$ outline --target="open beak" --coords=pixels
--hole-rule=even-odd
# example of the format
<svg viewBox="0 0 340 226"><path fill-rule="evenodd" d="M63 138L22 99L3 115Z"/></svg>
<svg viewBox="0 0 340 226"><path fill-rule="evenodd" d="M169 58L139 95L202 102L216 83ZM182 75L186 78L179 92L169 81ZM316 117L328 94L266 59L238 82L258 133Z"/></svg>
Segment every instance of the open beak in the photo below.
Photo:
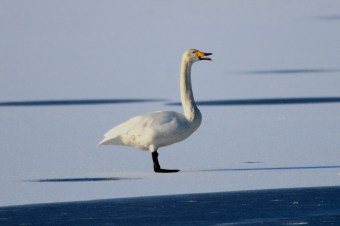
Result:
<svg viewBox="0 0 340 226"><path fill-rule="evenodd" d="M211 58L207 57L205 57L213 54L211 53L206 53L199 51L197 51L196 54L198 56L200 60L211 60Z"/></svg>

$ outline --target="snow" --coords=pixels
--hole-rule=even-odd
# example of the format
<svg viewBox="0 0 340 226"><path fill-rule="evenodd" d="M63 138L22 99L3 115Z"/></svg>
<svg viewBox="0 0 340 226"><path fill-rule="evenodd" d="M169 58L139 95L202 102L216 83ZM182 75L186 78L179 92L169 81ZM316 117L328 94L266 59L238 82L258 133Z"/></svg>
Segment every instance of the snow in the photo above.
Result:
<svg viewBox="0 0 340 226"><path fill-rule="evenodd" d="M339 64L340 54L340 3L336 1L216 1L174 1L168 2L148 1L129 3L125 1L66 1L50 2L34 0L29 2L0 1L0 143L0 206L22 204L205 192L339 185L340 160L340 69ZM179 74L181 55L188 47L214 53L212 62L198 62L193 67L193 87L196 101L206 102L199 106L203 116L202 126L191 137L183 142L159 150L159 161L164 168L178 168L182 172L175 174L153 174L151 154L126 147L96 147L105 132L119 123L136 115L159 110L172 110L181 111L181 107L173 104L179 101ZM37 180L60 179L59 182L37 182ZM68 178L84 179L80 181L64 181ZM120 180L92 180L98 178L111 178ZM100 104L100 100L112 100L107 104ZM13 102L15 106L6 106L5 102ZM138 98L140 102L123 101ZM19 104L26 101L32 101L26 105ZM299 97L299 103L293 103ZM224 104L217 105L216 100Z"/></svg>

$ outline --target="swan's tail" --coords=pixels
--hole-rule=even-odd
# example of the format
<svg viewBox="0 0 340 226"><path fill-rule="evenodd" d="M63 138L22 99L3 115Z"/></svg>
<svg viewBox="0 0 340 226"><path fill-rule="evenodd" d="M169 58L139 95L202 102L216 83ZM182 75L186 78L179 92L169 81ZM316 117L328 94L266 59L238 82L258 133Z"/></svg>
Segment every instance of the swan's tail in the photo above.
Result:
<svg viewBox="0 0 340 226"><path fill-rule="evenodd" d="M122 143L119 137L112 138L104 137L104 139L97 144L97 146L102 145L121 145Z"/></svg>
<svg viewBox="0 0 340 226"><path fill-rule="evenodd" d="M105 137L104 139L100 141L97 145L97 146L102 145L106 145L107 143L106 144L107 141Z"/></svg>

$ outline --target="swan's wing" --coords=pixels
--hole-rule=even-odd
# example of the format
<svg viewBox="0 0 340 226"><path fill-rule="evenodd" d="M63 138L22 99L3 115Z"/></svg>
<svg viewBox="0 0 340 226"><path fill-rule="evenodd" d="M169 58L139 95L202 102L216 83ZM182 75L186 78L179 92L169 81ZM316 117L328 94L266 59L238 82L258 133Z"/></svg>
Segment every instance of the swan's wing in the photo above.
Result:
<svg viewBox="0 0 340 226"><path fill-rule="evenodd" d="M98 144L101 145L124 145L124 144L121 139L122 136L127 136L125 135L129 134L129 131L133 131L136 125L140 124L141 118L143 116L138 116L133 118L132 118L116 126L108 131L104 134L104 139Z"/></svg>
<svg viewBox="0 0 340 226"><path fill-rule="evenodd" d="M186 138L190 133L190 124L183 114L171 111L164 111L160 112L156 112L145 115L140 117L137 124L135 124L133 129L129 131L126 138L129 143L133 138L133 145L129 144L129 145L137 147L144 149L151 149L160 147L172 144L180 141Z"/></svg>
<svg viewBox="0 0 340 226"><path fill-rule="evenodd" d="M154 128L155 136L156 139L160 139L163 137L167 139L171 139L175 137L178 137L183 135L183 133L186 133L190 127L190 124L183 114L171 111L167 111L165 112L161 112L156 116L154 121L152 121L151 127Z"/></svg>
<svg viewBox="0 0 340 226"><path fill-rule="evenodd" d="M110 130L104 135L106 137L99 144L127 145L132 146L142 149L149 149L150 145L156 146L157 147L167 145L168 142L174 143L173 141L176 137L180 136L185 131L188 126L188 122L182 114L176 112L168 111L161 111L135 117L117 126Z"/></svg>

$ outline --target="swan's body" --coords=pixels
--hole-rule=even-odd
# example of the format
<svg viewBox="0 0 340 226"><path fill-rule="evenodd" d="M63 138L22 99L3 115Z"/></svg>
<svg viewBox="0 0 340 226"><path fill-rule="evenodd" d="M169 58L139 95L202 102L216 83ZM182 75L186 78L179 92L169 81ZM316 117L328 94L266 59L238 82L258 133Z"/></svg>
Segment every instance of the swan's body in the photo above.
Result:
<svg viewBox="0 0 340 226"><path fill-rule="evenodd" d="M186 119L184 115L173 111L161 111L139 116L137 116L115 127L106 133L104 140L99 144L112 145L125 145L135 147L142 150L148 150L152 152L157 150L157 148L166 146L184 140L194 132L199 126L201 122L201 115L199 114L192 123Z"/></svg>
<svg viewBox="0 0 340 226"><path fill-rule="evenodd" d="M173 144L181 141L190 136L193 132L197 130L201 123L202 116L195 103L191 86L191 67L194 62L201 60L209 60L211 59L203 56L212 55L208 53L204 53L194 49L188 49L184 54L182 60L181 73L180 77L181 97L184 114L172 111L163 111L155 112L135 117L113 128L106 133L103 140L98 144L107 145L120 145L131 146L143 150L149 150L152 154L155 172L176 172L179 170L165 170L160 168L157 157L158 157L157 149L161 147Z"/></svg>

